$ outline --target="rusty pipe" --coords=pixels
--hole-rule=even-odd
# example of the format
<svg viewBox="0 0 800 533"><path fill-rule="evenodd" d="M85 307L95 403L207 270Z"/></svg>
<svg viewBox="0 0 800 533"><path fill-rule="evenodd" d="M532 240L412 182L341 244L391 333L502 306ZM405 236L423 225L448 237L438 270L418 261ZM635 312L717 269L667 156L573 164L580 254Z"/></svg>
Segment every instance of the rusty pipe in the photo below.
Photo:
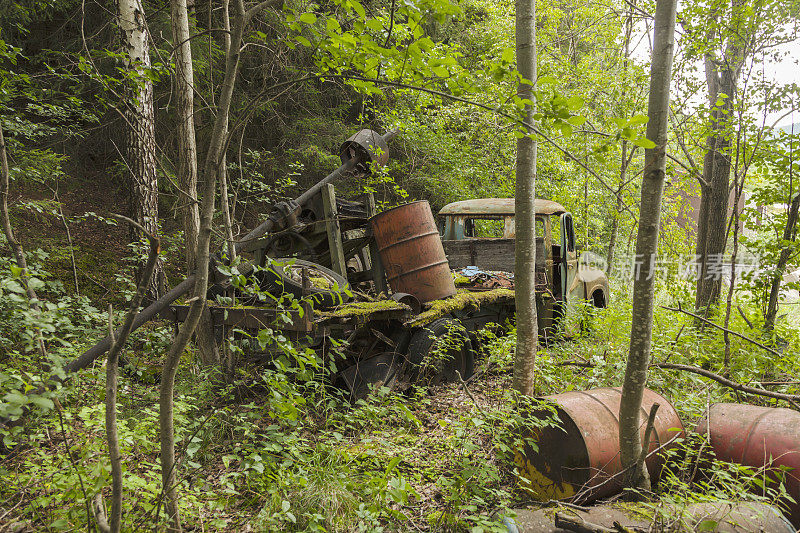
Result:
<svg viewBox="0 0 800 533"><path fill-rule="evenodd" d="M136 330L180 297L190 291L194 287L195 275L192 274L142 311L135 317L131 331ZM338 179L364 161L363 154L357 154L355 158L350 159L295 199L298 204L302 205L308 202L325 185ZM107 336L64 367L65 372L73 372L87 367L110 348L111 338ZM248 242L259 238L271 231L274 223L272 219L267 219L235 244L236 253L242 251ZM390 131L381 136L387 144L397 136L397 131ZM114 333L118 335L120 330Z"/></svg>

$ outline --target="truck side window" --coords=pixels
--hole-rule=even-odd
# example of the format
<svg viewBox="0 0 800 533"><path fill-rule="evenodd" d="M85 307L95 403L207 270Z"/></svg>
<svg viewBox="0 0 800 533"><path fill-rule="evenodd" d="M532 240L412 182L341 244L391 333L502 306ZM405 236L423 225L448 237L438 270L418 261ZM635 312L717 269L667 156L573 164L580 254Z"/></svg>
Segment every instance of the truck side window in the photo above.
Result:
<svg viewBox="0 0 800 533"><path fill-rule="evenodd" d="M571 215L567 213L562 215L563 221L566 237L566 250L569 252L573 252L575 249L575 238L574 234L573 221Z"/></svg>
<svg viewBox="0 0 800 533"><path fill-rule="evenodd" d="M475 226L474 219L464 219L464 237L475 237Z"/></svg>

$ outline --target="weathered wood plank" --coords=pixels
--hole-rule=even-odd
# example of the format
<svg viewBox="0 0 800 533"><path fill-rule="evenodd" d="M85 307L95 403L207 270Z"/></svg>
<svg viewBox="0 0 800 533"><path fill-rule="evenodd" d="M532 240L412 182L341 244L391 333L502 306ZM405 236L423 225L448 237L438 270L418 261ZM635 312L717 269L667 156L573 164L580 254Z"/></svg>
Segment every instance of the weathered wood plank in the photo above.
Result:
<svg viewBox="0 0 800 533"><path fill-rule="evenodd" d="M335 272L345 277L347 276L345 255L342 244L342 237L339 223L336 203L334 186L331 184L326 184L321 191L323 202L323 208L327 234L331 260L331 269Z"/></svg>
<svg viewBox="0 0 800 533"><path fill-rule="evenodd" d="M382 264L377 245L372 238L369 245L369 256L375 289L378 294L383 293L388 294L388 287L386 282L385 271ZM370 218L376 215L376 207L373 193L369 193L365 199L367 210L368 215Z"/></svg>
<svg viewBox="0 0 800 533"><path fill-rule="evenodd" d="M444 249L451 269L458 269L473 265L485 270L514 272L515 250L515 239L468 239L466 240L443 240Z"/></svg>

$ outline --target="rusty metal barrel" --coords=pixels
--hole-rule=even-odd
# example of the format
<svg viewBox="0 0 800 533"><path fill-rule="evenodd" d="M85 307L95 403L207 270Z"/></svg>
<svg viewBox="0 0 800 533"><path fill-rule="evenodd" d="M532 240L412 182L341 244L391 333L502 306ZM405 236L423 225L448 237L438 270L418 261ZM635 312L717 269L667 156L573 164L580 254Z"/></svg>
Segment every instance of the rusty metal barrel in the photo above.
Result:
<svg viewBox="0 0 800 533"><path fill-rule="evenodd" d="M785 408L776 408L730 403L718 403L712 405L699 422L696 431L709 436L711 446L717 459L758 468L766 466L771 470L770 478L776 478L780 467L786 467L785 484L787 490L796 502L789 507L789 518L795 527L800 528L800 412ZM753 489L760 490L760 486Z"/></svg>
<svg viewBox="0 0 800 533"><path fill-rule="evenodd" d="M600 388L586 391L575 391L544 397L554 404L560 423L553 427L543 427L528 435L524 447L515 451L515 461L518 471L523 479L522 488L539 501L568 500L584 503L620 492L623 487L624 475L620 461L619 417L621 388ZM643 441L647 419L653 403L659 404L649 445L646 463L651 480L657 481L664 463L661 451L670 448L684 433L684 428L676 410L666 399L649 389L645 389L641 409L641 437ZM552 412L543 408L532 414L541 419L552 416Z"/></svg>
<svg viewBox="0 0 800 533"><path fill-rule="evenodd" d="M455 285L431 209L428 201L417 201L394 208L376 215L370 219L370 226L376 242L389 285L394 292L408 293L414 296L422 303L451 296L456 293Z"/></svg>

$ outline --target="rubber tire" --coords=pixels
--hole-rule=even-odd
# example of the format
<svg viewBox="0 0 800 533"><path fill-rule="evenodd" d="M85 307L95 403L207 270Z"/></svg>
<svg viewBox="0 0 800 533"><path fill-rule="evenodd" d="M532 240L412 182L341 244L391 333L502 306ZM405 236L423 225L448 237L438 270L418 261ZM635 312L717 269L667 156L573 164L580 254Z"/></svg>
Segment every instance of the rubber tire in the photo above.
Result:
<svg viewBox="0 0 800 533"><path fill-rule="evenodd" d="M335 272L318 264L308 261L290 258L270 259L269 266L266 270L259 271L255 275L262 289L276 296L286 293L292 294L296 299L301 299L303 295L302 284L285 273L283 268L279 263L293 262L293 267L304 267L316 270L335 282L340 290L322 289L311 287L307 291L315 309L324 309L334 307L350 300L350 296L345 292L350 290L347 280Z"/></svg>
<svg viewBox="0 0 800 533"><path fill-rule="evenodd" d="M430 380L432 384L443 382L454 382L458 380L454 370L459 370L463 379L469 378L474 372L474 352L468 332L460 321L454 318L444 317L436 320L414 332L409 343L407 360L412 366L411 376L413 380L420 380L423 363L435 347L438 340L451 331L453 327L462 328L463 340L459 353L447 361L443 361L443 368Z"/></svg>

